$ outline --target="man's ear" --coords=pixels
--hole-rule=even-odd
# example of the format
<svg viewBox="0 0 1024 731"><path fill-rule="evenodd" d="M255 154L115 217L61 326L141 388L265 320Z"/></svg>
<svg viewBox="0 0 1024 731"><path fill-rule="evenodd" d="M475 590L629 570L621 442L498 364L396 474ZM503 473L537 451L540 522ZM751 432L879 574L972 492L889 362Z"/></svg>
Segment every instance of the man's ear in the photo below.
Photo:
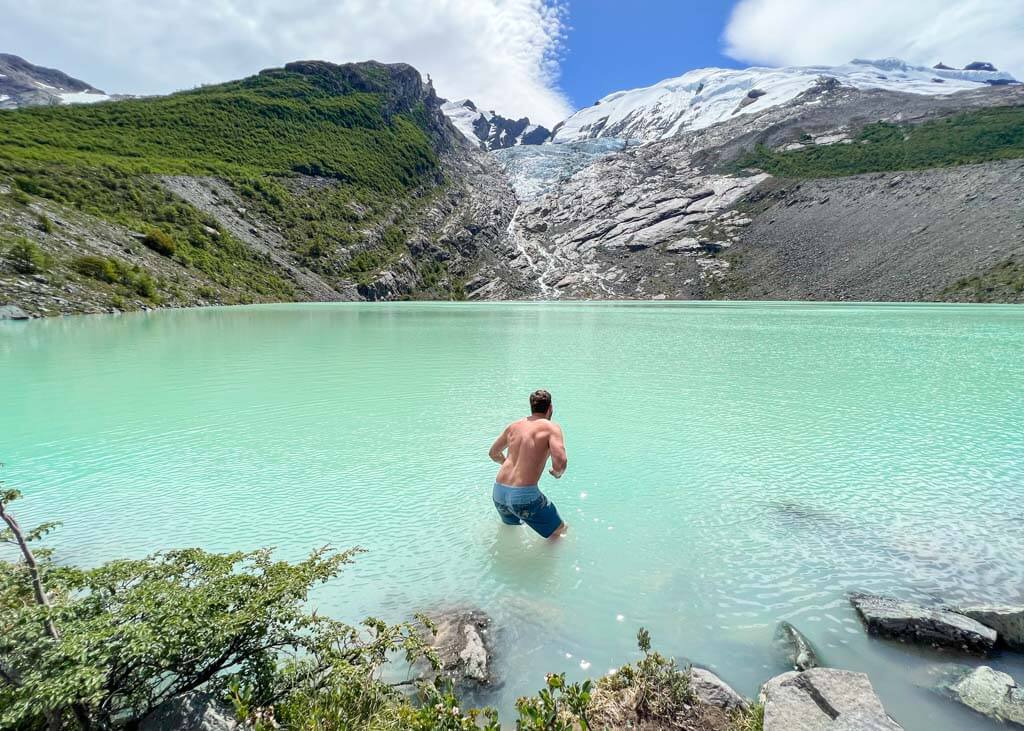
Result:
<svg viewBox="0 0 1024 731"><path fill-rule="evenodd" d="M550 419L553 414L553 405L549 405L548 410L547 408L546 418Z"/></svg>

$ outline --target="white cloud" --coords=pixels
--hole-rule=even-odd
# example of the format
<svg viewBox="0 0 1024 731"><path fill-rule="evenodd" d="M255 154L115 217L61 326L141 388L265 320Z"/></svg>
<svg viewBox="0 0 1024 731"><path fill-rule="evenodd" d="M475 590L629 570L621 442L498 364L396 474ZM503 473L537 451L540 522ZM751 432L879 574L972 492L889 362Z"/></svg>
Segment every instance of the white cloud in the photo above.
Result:
<svg viewBox="0 0 1024 731"><path fill-rule="evenodd" d="M932 65L940 61L957 68L973 61L988 61L1024 80L1024 0L827 0L741 0L733 12L725 30L726 53L739 60L774 65L839 64L856 57L873 58L894 56L920 65Z"/></svg>
<svg viewBox="0 0 1024 731"><path fill-rule="evenodd" d="M150 3L137 0L21 0L3 9L0 48L26 57L30 62L57 67L110 92L159 93L246 76L264 68L303 58L342 62L372 59L384 62L408 62L432 77L439 95L454 99L465 97L508 116L527 116L538 123L553 124L571 112L568 100L557 88L558 58L564 40L565 0L158 0Z"/></svg>

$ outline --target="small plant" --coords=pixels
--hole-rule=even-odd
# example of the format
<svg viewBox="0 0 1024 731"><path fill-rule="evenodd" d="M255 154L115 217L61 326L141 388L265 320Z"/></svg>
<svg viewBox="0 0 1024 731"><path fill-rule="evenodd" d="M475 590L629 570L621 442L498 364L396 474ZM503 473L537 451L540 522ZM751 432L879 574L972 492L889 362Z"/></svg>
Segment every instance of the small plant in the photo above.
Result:
<svg viewBox="0 0 1024 731"><path fill-rule="evenodd" d="M7 250L5 257L11 267L15 272L23 274L33 274L41 272L47 269L51 263L50 257L41 250L37 244L29 239L22 237L15 240L14 244Z"/></svg>
<svg viewBox="0 0 1024 731"><path fill-rule="evenodd" d="M51 219L44 214L40 214L38 222L38 227L40 231L49 234L53 233L55 229L54 225Z"/></svg>
<svg viewBox="0 0 1024 731"><path fill-rule="evenodd" d="M546 675L546 685L536 696L519 698L516 703L519 716L517 727L520 731L587 731L591 728L588 713L591 697L592 681L587 680L582 683L567 684L564 673Z"/></svg>
<svg viewBox="0 0 1024 731"><path fill-rule="evenodd" d="M76 258L72 264L73 269L84 276L111 284L119 280L119 266L115 260L95 255L85 255Z"/></svg>
<svg viewBox="0 0 1024 731"><path fill-rule="evenodd" d="M174 240L161 230L155 228L149 230L143 238L142 243L148 248L157 253L167 257L173 256L176 251L176 246Z"/></svg>

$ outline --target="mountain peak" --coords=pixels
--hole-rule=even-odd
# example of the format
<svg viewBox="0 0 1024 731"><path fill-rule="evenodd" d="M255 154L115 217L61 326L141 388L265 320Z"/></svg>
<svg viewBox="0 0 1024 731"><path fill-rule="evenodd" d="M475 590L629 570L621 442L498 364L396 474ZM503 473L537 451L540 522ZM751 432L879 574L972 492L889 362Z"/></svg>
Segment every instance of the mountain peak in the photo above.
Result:
<svg viewBox="0 0 1024 731"><path fill-rule="evenodd" d="M550 139L552 133L543 126L531 124L529 118L510 119L498 114L492 110L488 112L481 111L469 98L443 103L441 107L442 111L459 131L472 143L486 150L501 149L521 145L533 145L542 144Z"/></svg>
<svg viewBox="0 0 1024 731"><path fill-rule="evenodd" d="M1017 83L1013 76L986 62L974 62L962 69L953 69L941 64L933 68L916 66L898 58L854 59L840 66L756 67L744 69L703 68L661 81L651 86L609 94L593 106L577 111L556 128L552 142L569 142L598 137L615 137L645 141L667 138L688 130L702 129L741 114L757 113L774 106L788 102L827 79L843 86L861 89L880 89L922 95L946 94L991 85Z"/></svg>
<svg viewBox="0 0 1024 731"><path fill-rule="evenodd" d="M108 100L110 96L89 84L55 69L35 65L20 57L12 54L0 54L0 109L8 109L23 106L92 102Z"/></svg>

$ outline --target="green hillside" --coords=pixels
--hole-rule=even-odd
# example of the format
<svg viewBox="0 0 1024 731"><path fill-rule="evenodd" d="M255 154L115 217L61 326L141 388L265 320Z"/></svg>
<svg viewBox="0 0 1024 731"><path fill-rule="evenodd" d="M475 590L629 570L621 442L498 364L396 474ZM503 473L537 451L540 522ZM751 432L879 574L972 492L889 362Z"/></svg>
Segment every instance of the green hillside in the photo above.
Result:
<svg viewBox="0 0 1024 731"><path fill-rule="evenodd" d="M37 196L150 235L147 246L183 266L196 269L221 286L251 293L254 299L288 299L293 288L265 259L224 230L215 219L170 194L160 185L157 175L215 176L228 182L253 210L272 221L304 264L331 270L338 278L361 276L388 257L363 250L358 256L332 256L355 244L366 244L366 231L390 221L415 189L441 181L429 113L422 98L418 75L412 68L365 64L339 66L307 61L238 81L156 98L0 112L0 181L13 191L0 197L0 206L23 206ZM288 184L299 175L316 176L330 183L307 188ZM0 251L15 244L15 232L0 230ZM391 229L384 248L393 250L400 235Z"/></svg>
<svg viewBox="0 0 1024 731"><path fill-rule="evenodd" d="M813 178L851 175L863 173L920 169L978 163L1006 159L1024 158L1024 107L994 107L960 114L915 125L879 122L865 126L851 143L811 146L799 150L779 151L760 146L740 158L735 164L736 169L757 168L779 177Z"/></svg>

